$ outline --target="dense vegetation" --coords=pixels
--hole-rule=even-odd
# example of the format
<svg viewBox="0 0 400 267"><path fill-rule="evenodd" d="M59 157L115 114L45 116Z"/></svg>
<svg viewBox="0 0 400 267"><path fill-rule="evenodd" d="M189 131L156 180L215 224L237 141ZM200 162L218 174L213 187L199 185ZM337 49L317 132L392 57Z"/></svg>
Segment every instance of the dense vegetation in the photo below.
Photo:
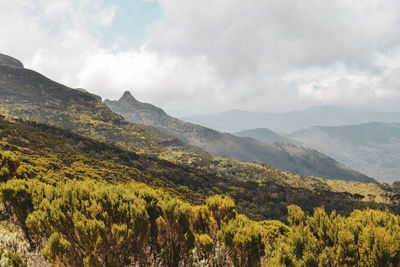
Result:
<svg viewBox="0 0 400 267"><path fill-rule="evenodd" d="M400 246L400 217L388 211L367 210L350 212L356 207L363 208L365 203L347 198L327 190L321 202L312 204L319 195L310 193L308 201L301 200L301 193L312 191L275 184L270 181L267 187L256 181L227 181L211 174L197 173L193 170L184 171L170 163L122 151L115 147L78 136L68 131L33 123L14 123L0 121L0 146L3 150L0 154L0 221L13 223L0 224L0 231L20 233L19 241L10 242L5 239L0 242L0 263L12 266L42 266L50 262L63 266L122 266L132 264L144 266L271 266L385 266L398 266ZM297 198L289 199L289 191L283 192L286 198L264 203L258 208L254 205L245 206L252 201L246 194L256 194L274 200L263 190L271 187L280 190L301 190ZM328 214L321 207L311 211L330 196L337 198L336 206L339 212L350 215L346 217L334 212ZM172 183L179 182L184 174L190 176L196 190L196 179L208 182L196 191ZM237 207L230 197L218 195L206 197L224 190L241 204ZM289 205L295 201L306 207L306 214L299 206ZM261 218L273 218L278 215L285 223ZM254 221L241 212L262 220ZM244 188L229 189L235 183ZM386 192L395 191L397 187L389 187ZM286 207L289 212L275 211ZM208 187L213 190L204 191Z"/></svg>
<svg viewBox="0 0 400 267"><path fill-rule="evenodd" d="M68 181L58 182L51 185L35 180L23 180L13 179L2 185L0 191L8 213L22 229L32 248L39 248L44 258L50 262L72 266L125 266L131 264L137 264L141 266L258 266L262 265L277 266L398 266L400 262L400 217L385 211L366 210L353 212L349 217L342 217L334 212L329 215L322 209L315 209L313 216L306 216L299 206L289 206L288 225L275 221L253 221L237 212L233 200L223 196L214 196L207 199L205 204L194 206L171 196L160 190L155 190L136 182L115 185L101 182L87 181ZM7 249L5 258L10 259L11 266L23 266L23 257L11 249Z"/></svg>

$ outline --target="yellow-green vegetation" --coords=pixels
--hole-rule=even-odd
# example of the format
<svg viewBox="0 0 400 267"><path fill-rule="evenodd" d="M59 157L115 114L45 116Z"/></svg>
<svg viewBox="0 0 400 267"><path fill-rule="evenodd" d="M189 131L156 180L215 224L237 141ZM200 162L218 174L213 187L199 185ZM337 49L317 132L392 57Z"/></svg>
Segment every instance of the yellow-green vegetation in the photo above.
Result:
<svg viewBox="0 0 400 267"><path fill-rule="evenodd" d="M232 178L226 179L193 169L186 169L164 161L123 151L116 147L90 140L60 129L39 124L21 123L16 124L0 121L0 169L2 180L0 184L0 233L5 233L0 243L1 259L6 266L44 266L51 264L58 266L152 266L327 266L398 266L400 246L399 231L399 217L388 211L367 210L359 211L353 209L368 207L362 203L329 191L311 190L281 185L272 181L245 181ZM348 214L353 211L349 217L334 212L329 215L322 209L316 209L312 216L306 216L302 208L289 204L299 202L309 215L314 208L324 203L330 204L341 213ZM283 222L264 219L280 217ZM223 192L231 197L215 194ZM14 232L18 238L9 238Z"/></svg>
<svg viewBox="0 0 400 267"><path fill-rule="evenodd" d="M323 180L310 177L304 177L252 163L243 163L222 159L216 159L211 167L207 168L207 161L196 167L186 167L166 161L125 151L115 146L92 140L62 129L30 122L11 123L0 119L0 149L13 152L20 165L15 176L20 179L34 178L47 183L72 179L77 180L93 179L115 183L128 182L133 180L145 183L153 187L162 188L194 204L202 203L207 196L218 194L226 194L236 201L238 210L253 219L284 219L287 213L286 207L291 204L296 204L302 207L306 212L311 213L315 207L324 206L329 211L336 210L341 214L349 214L353 209L369 207L382 209L389 206L392 210L398 210L397 206L360 201L357 195L344 192L332 192ZM246 175L253 178L243 179ZM240 179L235 175L244 176ZM386 189L387 194L393 194Z"/></svg>
<svg viewBox="0 0 400 267"><path fill-rule="evenodd" d="M364 183L339 180L333 180L301 175L286 171L275 169L265 164L247 162L231 159L216 157L212 158L203 156L191 157L189 153L177 151L162 154L160 157L178 164L188 164L193 167L199 169L209 172L213 172L220 177L235 177L246 180L273 182L285 186L307 189L313 191L323 190L344 193L351 193L354 197L364 201L372 201L380 203L390 203L391 194L385 189L378 184L372 183Z"/></svg>
<svg viewBox="0 0 400 267"><path fill-rule="evenodd" d="M345 181L333 180L322 180L329 186L332 191L339 192L347 192L353 194L357 194L363 196L363 201L372 201L384 203L390 203L390 195L388 191L384 189L381 185L377 184L368 183L358 183Z"/></svg>
<svg viewBox="0 0 400 267"><path fill-rule="evenodd" d="M4 182L11 177L15 176L17 170L19 166L19 160L15 158L11 152L6 151L1 153L0 154L0 182Z"/></svg>
<svg viewBox="0 0 400 267"><path fill-rule="evenodd" d="M0 190L2 200L8 208L10 217L22 229L30 245L30 249L39 248L44 259L57 265L74 266L123 266L134 265L149 266L153 264L164 266L397 266L400 262L400 217L389 212L372 210L354 211L347 218L334 213L328 214L321 208L315 209L313 216L308 216L297 206L289 206L288 225L275 221L254 221L237 212L234 202L230 198L222 196L214 196L207 199L204 205L192 205L176 198L162 190L155 190L143 184L132 182L124 184L113 184L91 181L64 181L48 184L33 179L29 180L11 179L1 185ZM15 262L9 266L23 266L28 254L18 254L5 246L1 251L7 251L6 258Z"/></svg>
<svg viewBox="0 0 400 267"><path fill-rule="evenodd" d="M334 212L328 215L321 207L315 210L313 216L306 216L302 210L296 206L290 206L288 219L289 223L289 229L287 233L278 238L276 250L270 264L273 266L383 266L399 266L400 262L400 217L393 214L387 211L365 210L364 211L356 210L348 217L339 216Z"/></svg>
<svg viewBox="0 0 400 267"><path fill-rule="evenodd" d="M26 266L26 264L20 256L19 254L12 250L8 250L1 248L0 249L0 265L3 266L9 266L22 267Z"/></svg>

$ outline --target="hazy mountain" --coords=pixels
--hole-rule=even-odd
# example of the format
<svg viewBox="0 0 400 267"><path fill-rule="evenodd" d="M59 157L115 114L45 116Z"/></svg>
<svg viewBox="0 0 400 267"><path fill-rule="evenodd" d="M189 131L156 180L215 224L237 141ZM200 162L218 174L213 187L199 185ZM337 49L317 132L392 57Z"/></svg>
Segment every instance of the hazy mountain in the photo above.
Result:
<svg viewBox="0 0 400 267"><path fill-rule="evenodd" d="M138 102L129 92L125 92L121 98L117 101L106 100L105 103L115 112L121 115L129 121L136 123L143 124L155 127L166 133L173 135L190 144L199 147L215 156L224 157L248 161L266 163L275 168L286 170L307 175L312 175L332 179L339 179L369 182L373 182L373 180L360 173L354 171L326 156L314 150L302 148L287 144L269 144L263 143L251 138L239 137L230 134L217 131L198 125L186 122L169 116L161 109L150 104Z"/></svg>
<svg viewBox="0 0 400 267"><path fill-rule="evenodd" d="M391 181L400 180L400 123L383 123L375 122L365 124L344 126L330 127L324 126L312 127L308 129L299 131L289 135L290 138L302 143L305 146L316 149L334 158L340 162L343 162L355 170L361 170L368 175L375 178L380 181L393 182Z"/></svg>
<svg viewBox="0 0 400 267"><path fill-rule="evenodd" d="M264 128L259 128L255 129L245 130L233 133L234 135L244 137L250 137L265 143L268 143L283 142L295 144L300 144L300 143L296 141L282 135L276 133L268 129Z"/></svg>
<svg viewBox="0 0 400 267"><path fill-rule="evenodd" d="M230 132L235 132L243 130L259 128L265 128L270 129L276 132L283 132L288 133L318 125L323 126L334 126L358 124L377 121L382 122L400 122L400 113L382 112L378 112L361 109L354 109L341 107L322 106L315 107L300 111L294 111L283 113L249 112L247 111L233 110L211 115L197 115L184 118L185 120L218 130Z"/></svg>

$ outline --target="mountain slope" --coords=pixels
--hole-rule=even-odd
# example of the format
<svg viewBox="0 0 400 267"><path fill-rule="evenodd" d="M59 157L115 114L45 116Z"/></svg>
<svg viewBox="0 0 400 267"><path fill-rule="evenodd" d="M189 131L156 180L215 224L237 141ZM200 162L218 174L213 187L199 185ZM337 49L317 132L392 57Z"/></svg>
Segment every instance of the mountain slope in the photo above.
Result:
<svg viewBox="0 0 400 267"><path fill-rule="evenodd" d="M152 126L157 128L166 133L173 135L190 144L201 148L215 156L231 158L242 160L266 163L278 169L287 170L302 174L322 177L332 179L341 179L366 182L373 182L375 181L360 173L354 171L338 163L332 159L316 151L287 145L277 144L266 144L250 138L237 137L231 134L219 132L205 127L185 122L169 116L162 110L150 104L138 102L129 92L125 92L121 98L117 101L106 100L105 104L109 106L111 110L121 115L129 121Z"/></svg>
<svg viewBox="0 0 400 267"><path fill-rule="evenodd" d="M163 133L151 127L129 123L120 116L111 111L107 106L103 104L100 97L64 86L51 80L40 74L31 70L4 65L0 65L0 114L9 117L13 117L45 123L68 129L80 134L121 146L133 151L144 153L158 153L169 149L181 151L195 152L201 154L205 154L201 150L187 145L175 137Z"/></svg>
<svg viewBox="0 0 400 267"><path fill-rule="evenodd" d="M400 179L400 123L380 123L376 122L357 125L342 126L334 127L312 127L308 129L296 132L289 137L301 143L305 146L317 149L341 162L346 162L352 169L361 170L372 177L374 177L383 182L392 182Z"/></svg>
<svg viewBox="0 0 400 267"><path fill-rule="evenodd" d="M124 183L134 181L145 183L153 187L162 189L177 197L182 198L193 203L201 203L206 196L223 193L232 197L236 202L240 211L256 219L283 219L286 214L286 206L295 203L310 213L316 207L323 205L328 210L336 209L339 213L346 214L356 208L384 206L382 204L368 203L369 199L368 194L359 194L356 190L351 194L346 192L335 186L334 180L328 186L324 180L310 177L303 177L264 167L254 166L252 170L255 174L270 178L254 181L239 179L235 174L238 170L234 162L215 159L216 168L211 168L207 163L208 169L202 170L178 165L167 161L126 151L115 146L90 139L56 127L30 122L19 121L11 123L0 119L0 151L9 151L21 163L16 176L20 179L32 179L45 182L73 180L86 180L90 179L112 183ZM364 184L379 201L389 203L384 197L391 192L382 190L377 184ZM252 169L248 166L243 166L243 173ZM359 183L350 182L356 189Z"/></svg>
<svg viewBox="0 0 400 267"><path fill-rule="evenodd" d="M285 142L288 143L295 144L299 143L295 141L282 135L280 135L268 129L264 128L259 128L255 129L245 130L233 133L234 135L242 137L250 137L265 143Z"/></svg>
<svg viewBox="0 0 400 267"><path fill-rule="evenodd" d="M235 132L248 129L263 128L271 129L271 131L288 133L315 126L335 126L357 124L379 121L380 122L400 122L400 112L378 112L367 110L361 110L348 108L327 106L321 106L319 107L313 107L305 110L282 113L253 112L233 110L211 115L197 115L184 118L185 120L218 130L230 132Z"/></svg>
<svg viewBox="0 0 400 267"><path fill-rule="evenodd" d="M116 145L130 151L149 154L175 162L188 165L200 165L205 159L208 163L214 159L205 152L196 147L189 145L177 138L152 127L128 122L121 116L113 112L103 103L99 97L82 91L69 88L48 79L39 73L22 68L8 65L0 65L0 113L8 118L16 117L21 119L41 122L71 130L79 134ZM300 153L291 154L293 149L288 150L278 146L269 145L247 138L239 138L229 134L221 134L212 130L201 127L197 128L200 134L195 132L193 145L202 147L214 155L260 162L267 162L277 168L284 169L307 175L367 182L374 182L370 178L341 166L337 162L311 150L305 150ZM175 121L176 127L172 130L180 129L183 133L190 132ZM159 118L168 118L167 125L174 123L166 114L162 117L157 114ZM196 137L207 135L207 142ZM189 123L186 127L192 127ZM318 165L319 161L323 165Z"/></svg>

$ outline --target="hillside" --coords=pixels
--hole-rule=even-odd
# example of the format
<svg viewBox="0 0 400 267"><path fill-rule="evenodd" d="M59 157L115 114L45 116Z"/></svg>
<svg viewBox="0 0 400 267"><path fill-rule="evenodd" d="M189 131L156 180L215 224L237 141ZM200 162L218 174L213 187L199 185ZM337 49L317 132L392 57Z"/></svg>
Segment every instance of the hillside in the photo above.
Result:
<svg viewBox="0 0 400 267"><path fill-rule="evenodd" d="M316 149L334 158L340 162L345 162L347 165L356 170L361 170L368 175L382 182L391 182L400 180L400 123L380 123L376 122L357 125L342 126L336 127L324 127L320 126L311 128L293 133L289 137L301 143L305 146Z"/></svg>
<svg viewBox="0 0 400 267"><path fill-rule="evenodd" d="M375 200L385 199L386 203L393 197L393 188L384 189L375 184L363 184L340 181L328 181L331 187L322 179L298 176L264 167L270 173L271 180L245 181L226 174L222 176L173 164L169 162L123 150L115 146L90 139L56 127L30 122L0 120L0 257L5 266L74 266L130 266L135 263L146 267L157 261L163 266L197 266L197 262L248 267L278 264L288 257L300 262L308 262L309 257L298 256L296 246L292 244L300 235L305 246L318 244L312 257L323 263L330 256L330 262L368 262L377 260L366 253L357 253L352 257L342 258L327 252L332 245L337 249L345 249L340 232L345 231L347 235L374 238L371 229L384 235L380 241L370 245L377 249L392 248L391 256L397 251L399 212L397 205L372 202L369 194L378 192ZM315 188L293 187L283 183L296 181L300 184L308 180ZM360 250L366 245L364 239L345 242ZM395 256L381 258L381 262L397 262ZM360 210L368 207L393 211ZM343 192L343 188L351 188L354 194Z"/></svg>
<svg viewBox="0 0 400 267"><path fill-rule="evenodd" d="M242 137L250 137L259 141L266 143L284 142L294 144L299 144L298 142L282 135L276 133L268 129L264 128L259 128L255 129L245 130L233 133L234 135Z"/></svg>
<svg viewBox="0 0 400 267"><path fill-rule="evenodd" d="M240 211L245 213L253 218L264 219L283 219L285 215L285 210L287 206L294 203L311 212L314 208L323 205L329 210L335 209L339 212L345 214L357 207L363 207L367 206L376 207L377 203L368 203L369 199L367 194L360 194L356 191L351 194L336 189L335 183L327 184L325 180L311 177L306 177L284 172L255 164L235 162L223 159L215 158L212 165L207 163L195 169L182 166L163 160L122 150L115 146L90 139L59 128L36 123L19 121L12 123L0 119L0 150L11 152L20 162L19 172L15 176L20 179L36 179L42 181L84 180L91 179L113 183L122 183L133 181L145 183L153 187L162 189L193 203L201 203L207 196L220 193L231 196L237 203ZM378 192L374 197L383 199L385 195L390 195L389 191L379 191L379 185L370 184L371 192ZM389 198L385 198L381 203L390 203ZM359 183L349 183L355 186Z"/></svg>
<svg viewBox="0 0 400 267"><path fill-rule="evenodd" d="M218 130L230 132L235 132L249 129L266 128L279 133L280 132L289 133L314 126L336 126L356 124L379 121L380 122L400 122L400 113L390 112L377 112L369 110L357 109L329 106L320 106L298 111L294 111L283 113L251 112L246 111L234 110L224 112L210 115L197 115L183 118L187 121L203 125Z"/></svg>
<svg viewBox="0 0 400 267"><path fill-rule="evenodd" d="M161 109L150 104L138 102L129 92L125 92L121 98L117 101L106 100L105 103L112 110L123 117L130 122L152 126L168 134L176 136L181 140L194 146L199 147L214 156L230 158L246 161L264 163L276 168L290 171L302 174L315 176L332 179L340 179L367 182L374 182L374 180L360 173L354 171L338 163L334 160L316 151L299 147L263 143L250 138L237 137L231 134L219 132L211 129L183 121L169 116Z"/></svg>
<svg viewBox="0 0 400 267"><path fill-rule="evenodd" d="M168 150L191 151L201 154L205 153L199 149L189 146L172 136L163 133L151 127L129 123L120 116L110 111L108 107L103 104L100 97L78 90L72 89L55 82L32 70L11 67L6 65L0 65L0 114L12 119L12 117L45 123L71 130L77 133L103 141L119 145L133 151L150 154Z"/></svg>

